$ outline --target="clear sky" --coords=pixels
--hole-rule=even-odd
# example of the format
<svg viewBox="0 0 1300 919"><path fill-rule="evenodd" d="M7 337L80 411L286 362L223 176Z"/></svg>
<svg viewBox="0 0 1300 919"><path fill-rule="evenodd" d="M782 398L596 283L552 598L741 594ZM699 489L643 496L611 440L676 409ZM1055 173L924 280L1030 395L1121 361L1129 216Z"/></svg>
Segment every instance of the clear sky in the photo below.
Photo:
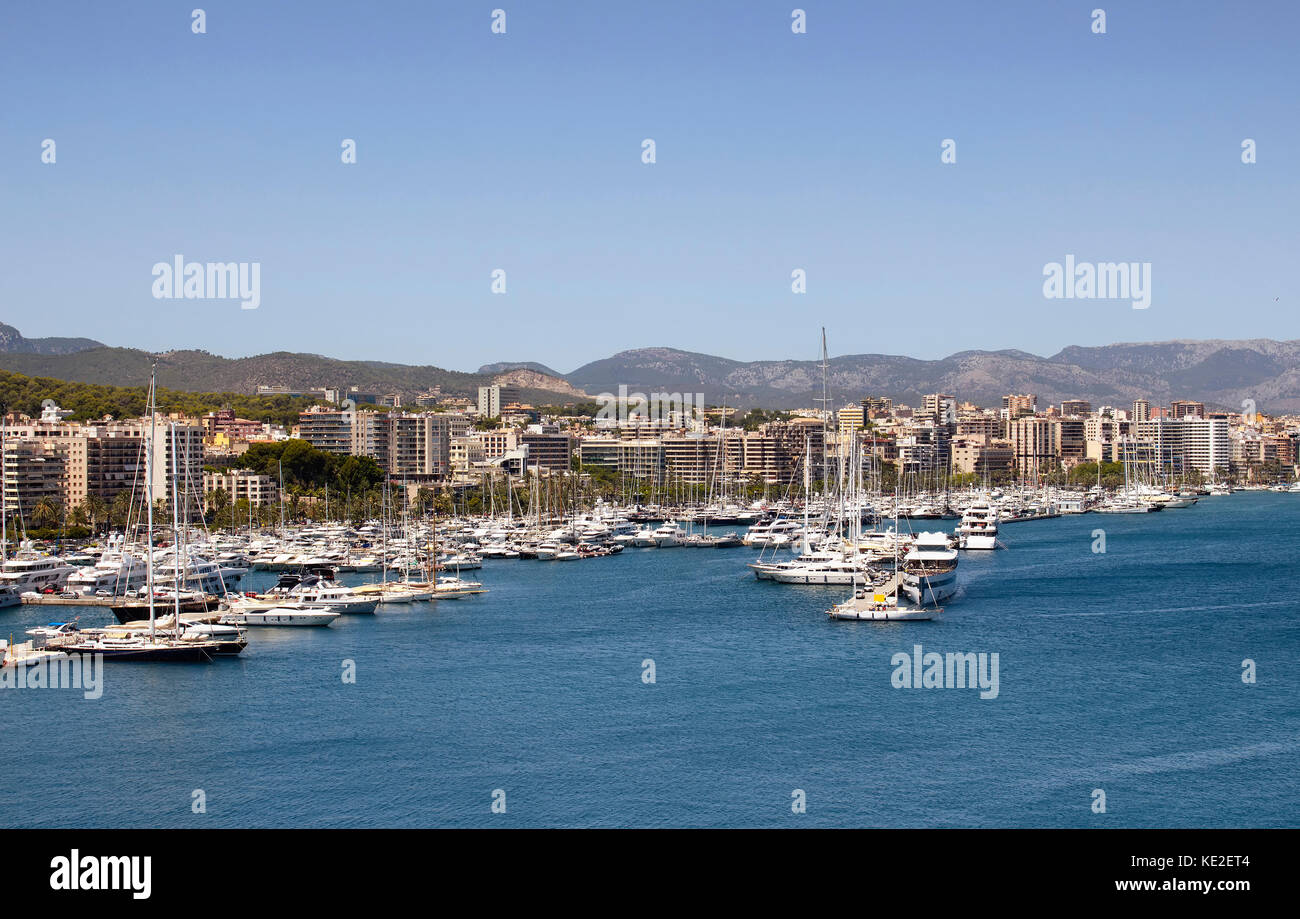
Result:
<svg viewBox="0 0 1300 919"><path fill-rule="evenodd" d="M281 349L472 370L491 360L538 360L563 372L623 349L664 345L741 359L815 358L824 324L833 354L883 352L932 358L975 347L1052 353L1069 344L1217 337L1300 338L1296 285L1300 133L1300 4L1293 0L934 2L797 0L807 14L807 34L791 33L792 0L385 2L10 2L0 5L0 318L29 336L78 335L149 350L195 347L234 357ZM243 311L233 300L154 300L151 267L180 253L190 260L261 262L261 308ZM1152 305L1043 298L1043 266L1071 254L1080 260L1151 262ZM207 34L191 32L191 9L204 6ZM505 35L490 32L492 8L507 11ZM1241 163L1242 139L1256 140L1258 163ZM342 139L357 141L357 163L340 162ZM943 139L956 140L957 163L939 162ZM807 271L807 294L790 292L794 268ZM1106 9L1106 35L1092 32L1092 8ZM506 270L507 294L491 293L491 272ZM655 139L657 163L641 163L642 139ZM43 139L55 139L57 163L41 163Z"/></svg>

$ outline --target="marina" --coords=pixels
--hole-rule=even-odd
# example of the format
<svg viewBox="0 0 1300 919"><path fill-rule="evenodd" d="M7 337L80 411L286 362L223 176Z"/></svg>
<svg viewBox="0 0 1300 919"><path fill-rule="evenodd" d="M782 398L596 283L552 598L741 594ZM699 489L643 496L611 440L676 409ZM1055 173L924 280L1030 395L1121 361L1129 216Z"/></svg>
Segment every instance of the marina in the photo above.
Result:
<svg viewBox="0 0 1300 919"><path fill-rule="evenodd" d="M1245 655L1270 671L1296 655L1295 602L1250 576L1261 550L1282 551L1284 565L1300 564L1300 500L1289 494L1249 492L1202 500L1178 512L1108 518L1109 552L1089 549L1098 518L1068 514L1004 532L1005 551L961 553L957 589L932 621L835 622L826 615L847 588L780 585L753 577L754 550L684 553L643 547L577 566L524 559L485 559L478 573L487 593L456 601L379 602L374 615L339 615L328 628L248 628L248 648L202 666L108 668L103 698L91 704L49 693L9 699L0 816L16 819L13 801L55 795L84 775L77 732L92 723L122 740L96 752L94 805L77 818L84 825L190 826L186 789L199 784L230 802L207 818L215 826L339 826L341 801L372 826L482 825L481 787L507 786L529 805L512 808L509 825L781 825L769 798L795 781L823 800L811 822L839 826L869 812L878 825L1085 825L1087 811L1070 805L1080 783L1103 781L1141 802L1128 820L1132 825L1272 825L1300 806L1300 792L1277 779L1288 770L1300 719L1284 687L1260 683L1247 698L1229 692ZM889 686L889 655L918 643L1001 651L1004 683L997 708L941 703L939 695L899 696ZM1129 685L1158 664L1194 675L1177 698L1108 688ZM55 607L27 604L0 612L17 641L48 622ZM252 571L241 586L264 593L280 581L277 573ZM109 610L75 607L82 626L111 626ZM1072 731L1078 717L1107 739L1102 753ZM391 796L371 781L382 767L390 783L419 793ZM1234 600L1229 628L1215 599L1231 584ZM380 582L374 572L337 575L349 587ZM148 715L159 697L171 700L167 725ZM338 679L345 658L358 667L355 685ZM655 660L657 683L642 683L641 662ZM63 825L59 811L44 811L35 825ZM882 778L865 785L848 779L864 769ZM231 754L217 763L202 752L218 745ZM276 733L274 744L255 742L248 731ZM762 737L763 766L753 760L752 739ZM1240 795L1241 787L1274 789L1267 795ZM924 794L904 774L925 775Z"/></svg>

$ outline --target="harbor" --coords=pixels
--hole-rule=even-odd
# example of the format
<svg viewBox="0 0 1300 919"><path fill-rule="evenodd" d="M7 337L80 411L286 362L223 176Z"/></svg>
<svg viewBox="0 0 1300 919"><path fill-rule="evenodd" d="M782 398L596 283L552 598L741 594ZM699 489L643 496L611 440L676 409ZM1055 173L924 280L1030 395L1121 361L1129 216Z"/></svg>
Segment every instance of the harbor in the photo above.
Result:
<svg viewBox="0 0 1300 919"><path fill-rule="evenodd" d="M1136 801L1128 825L1270 825L1300 805L1286 774L1300 727L1288 690L1276 680L1241 690L1241 657L1273 673L1295 655L1294 600L1251 575L1261 551L1279 551L1282 566L1300 563L1300 502L1290 495L1250 492L1202 500L1184 511L1109 518L1107 553L1091 552L1098 517L1066 515L1000 534L1007 550L962 553L958 591L938 620L915 623L831 622L825 611L845 596L844 587L786 587L752 577L753 549L695 553L644 547L586 564L488 558L476 573L489 592L462 600L379 605L374 615L344 615L325 629L251 629L246 651L205 666L108 666L102 698L92 703L51 692L9 698L0 816L17 819L16 801L56 797L87 773L83 732L92 724L115 739L94 749L94 801L74 817L58 810L23 811L30 826L193 826L189 790L206 789L209 826L322 826L365 825L478 827L488 820L484 789L506 787L513 798L505 826L780 825L790 786L809 790L811 824L905 826L1087 826L1089 811L1074 800L1097 783ZM917 645L1000 651L1004 665L998 704L891 689L889 656ZM52 606L17 606L2 611L4 632L18 635L49 622ZM1187 677L1173 697L1145 687L1154 668L1171 668ZM265 592L280 575L253 570L240 586ZM371 573L338 575L353 587L375 580ZM340 681L344 660L355 662L356 683ZM656 682L642 682L646 659L655 661ZM1272 788L1269 795L1240 794L1242 787Z"/></svg>

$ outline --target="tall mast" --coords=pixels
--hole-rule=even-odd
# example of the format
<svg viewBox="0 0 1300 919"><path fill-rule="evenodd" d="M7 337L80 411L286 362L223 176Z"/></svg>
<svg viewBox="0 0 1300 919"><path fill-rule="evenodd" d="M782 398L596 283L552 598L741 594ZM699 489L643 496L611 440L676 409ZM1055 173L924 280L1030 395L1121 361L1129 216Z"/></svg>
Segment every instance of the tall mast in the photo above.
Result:
<svg viewBox="0 0 1300 919"><path fill-rule="evenodd" d="M180 633L180 597L182 570L182 549L179 525L179 494L177 476L178 456L176 442L176 424L174 420L170 424L172 473L173 548L174 552L174 621L177 637Z"/></svg>
<svg viewBox="0 0 1300 919"><path fill-rule="evenodd" d="M156 361L152 367L146 407L149 414L148 448L146 452L146 482L147 524L147 587L149 607L150 641L155 642L154 570L153 549L153 477L156 412L155 398L156 388Z"/></svg>

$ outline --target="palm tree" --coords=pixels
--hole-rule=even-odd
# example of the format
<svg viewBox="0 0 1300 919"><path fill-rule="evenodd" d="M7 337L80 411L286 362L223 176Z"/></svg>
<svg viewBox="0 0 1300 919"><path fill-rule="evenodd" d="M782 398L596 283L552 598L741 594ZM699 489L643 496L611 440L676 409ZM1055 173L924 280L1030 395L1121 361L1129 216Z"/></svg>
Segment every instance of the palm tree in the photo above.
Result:
<svg viewBox="0 0 1300 919"><path fill-rule="evenodd" d="M222 518L225 512L230 508L230 494L223 488L217 488L208 492L206 496L206 502L209 510L219 522Z"/></svg>
<svg viewBox="0 0 1300 919"><path fill-rule="evenodd" d="M101 522L105 521L108 515L108 506L102 497L95 495L88 495L82 504L91 529L96 530Z"/></svg>
<svg viewBox="0 0 1300 919"><path fill-rule="evenodd" d="M111 502L107 518L111 525L125 528L130 515L132 502L130 491L122 490L115 495Z"/></svg>
<svg viewBox="0 0 1300 919"><path fill-rule="evenodd" d="M61 506L57 500L49 496L44 496L37 501L33 507L31 513L32 525L34 529L47 529L57 525L61 516Z"/></svg>

